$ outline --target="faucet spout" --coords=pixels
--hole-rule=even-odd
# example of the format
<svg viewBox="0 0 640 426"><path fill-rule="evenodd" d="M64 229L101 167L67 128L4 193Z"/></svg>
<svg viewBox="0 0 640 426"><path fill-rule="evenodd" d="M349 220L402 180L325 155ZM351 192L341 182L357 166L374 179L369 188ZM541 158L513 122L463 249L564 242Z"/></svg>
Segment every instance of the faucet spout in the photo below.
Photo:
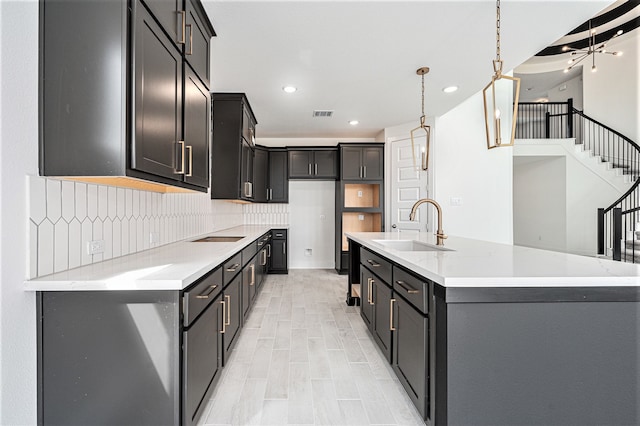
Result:
<svg viewBox="0 0 640 426"><path fill-rule="evenodd" d="M412 207L409 218L412 221L414 221L417 210L419 206L425 203L431 204L436 208L437 212L437 229L436 234L437 240L436 245L444 246L444 240L448 237L444 233L442 229L442 210L439 204L435 200L427 198L425 198L417 201Z"/></svg>

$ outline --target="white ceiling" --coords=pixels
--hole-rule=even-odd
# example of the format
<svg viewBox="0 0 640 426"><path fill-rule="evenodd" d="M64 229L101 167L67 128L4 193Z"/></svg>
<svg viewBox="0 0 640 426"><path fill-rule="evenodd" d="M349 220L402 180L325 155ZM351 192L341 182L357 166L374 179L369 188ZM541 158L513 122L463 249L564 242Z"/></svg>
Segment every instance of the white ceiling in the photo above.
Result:
<svg viewBox="0 0 640 426"><path fill-rule="evenodd" d="M420 66L430 66L431 72L425 76L427 117L441 115L480 90L490 81L495 50L495 1L280 1L202 0L217 33L212 43L212 92L246 92L258 121L257 133L259 138L355 138L374 137L384 128L418 120L420 115L420 78L415 72ZM501 53L507 70L514 68L607 6L612 1L600 0L501 0ZM335 110L333 118L311 118L314 109ZM455 84L461 88L455 94L444 94L442 88ZM289 84L299 87L295 94L284 94L282 87ZM354 119L360 120L359 126L349 126L348 121Z"/></svg>

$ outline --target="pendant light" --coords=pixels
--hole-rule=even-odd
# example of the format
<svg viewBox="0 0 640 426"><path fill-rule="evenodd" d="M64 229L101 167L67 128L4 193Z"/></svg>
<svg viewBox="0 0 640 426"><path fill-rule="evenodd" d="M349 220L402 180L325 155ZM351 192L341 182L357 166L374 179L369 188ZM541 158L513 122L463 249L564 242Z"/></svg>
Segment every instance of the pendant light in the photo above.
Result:
<svg viewBox="0 0 640 426"><path fill-rule="evenodd" d="M494 74L490 82L483 90L483 96L487 143L487 149L508 146L513 146L514 142L520 87L520 79L502 74L503 62L500 55L500 0L496 1L496 58L493 62Z"/></svg>
<svg viewBox="0 0 640 426"><path fill-rule="evenodd" d="M415 155L415 139L419 137L421 134L425 134L426 144L421 150L421 169L426 171L428 168L430 141L430 135L431 131L430 126L425 124L426 119L424 105L424 75L430 71L429 67L421 67L416 72L416 74L421 76L422 86L422 107L419 127L418 127L410 131L412 150L412 154L414 162L414 167L416 166Z"/></svg>

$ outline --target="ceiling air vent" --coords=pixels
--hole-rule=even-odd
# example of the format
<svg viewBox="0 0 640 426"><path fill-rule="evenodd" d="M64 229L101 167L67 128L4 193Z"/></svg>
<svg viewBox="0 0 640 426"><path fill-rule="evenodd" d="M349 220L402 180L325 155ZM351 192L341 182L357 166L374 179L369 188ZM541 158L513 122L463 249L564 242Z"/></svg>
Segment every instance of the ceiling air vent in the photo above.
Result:
<svg viewBox="0 0 640 426"><path fill-rule="evenodd" d="M314 110L313 112L313 116L314 118L318 117L322 117L331 118L334 112L335 111L329 110Z"/></svg>

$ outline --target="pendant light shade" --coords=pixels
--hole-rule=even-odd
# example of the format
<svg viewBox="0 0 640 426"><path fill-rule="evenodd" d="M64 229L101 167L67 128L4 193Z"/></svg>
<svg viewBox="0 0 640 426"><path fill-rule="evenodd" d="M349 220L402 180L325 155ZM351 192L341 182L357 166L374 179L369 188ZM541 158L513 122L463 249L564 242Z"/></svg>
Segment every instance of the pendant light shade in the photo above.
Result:
<svg viewBox="0 0 640 426"><path fill-rule="evenodd" d="M411 138L412 154L414 162L414 167L417 169L415 154L416 156L415 147L416 143L420 138L425 137L425 146L421 148L421 162L420 167L424 172L428 169L430 142L430 136L431 130L430 126L426 125L426 118L424 110L424 75L430 71L429 67L421 67L416 72L416 74L421 76L422 86L422 114L420 118L420 123L419 127L414 128L410 133Z"/></svg>
<svg viewBox="0 0 640 426"><path fill-rule="evenodd" d="M500 57L500 0L496 1L496 58L493 62L494 74L490 82L483 90L483 97L487 145L488 149L507 146L513 146L514 142L520 87L520 78L514 77L502 74L503 62Z"/></svg>

